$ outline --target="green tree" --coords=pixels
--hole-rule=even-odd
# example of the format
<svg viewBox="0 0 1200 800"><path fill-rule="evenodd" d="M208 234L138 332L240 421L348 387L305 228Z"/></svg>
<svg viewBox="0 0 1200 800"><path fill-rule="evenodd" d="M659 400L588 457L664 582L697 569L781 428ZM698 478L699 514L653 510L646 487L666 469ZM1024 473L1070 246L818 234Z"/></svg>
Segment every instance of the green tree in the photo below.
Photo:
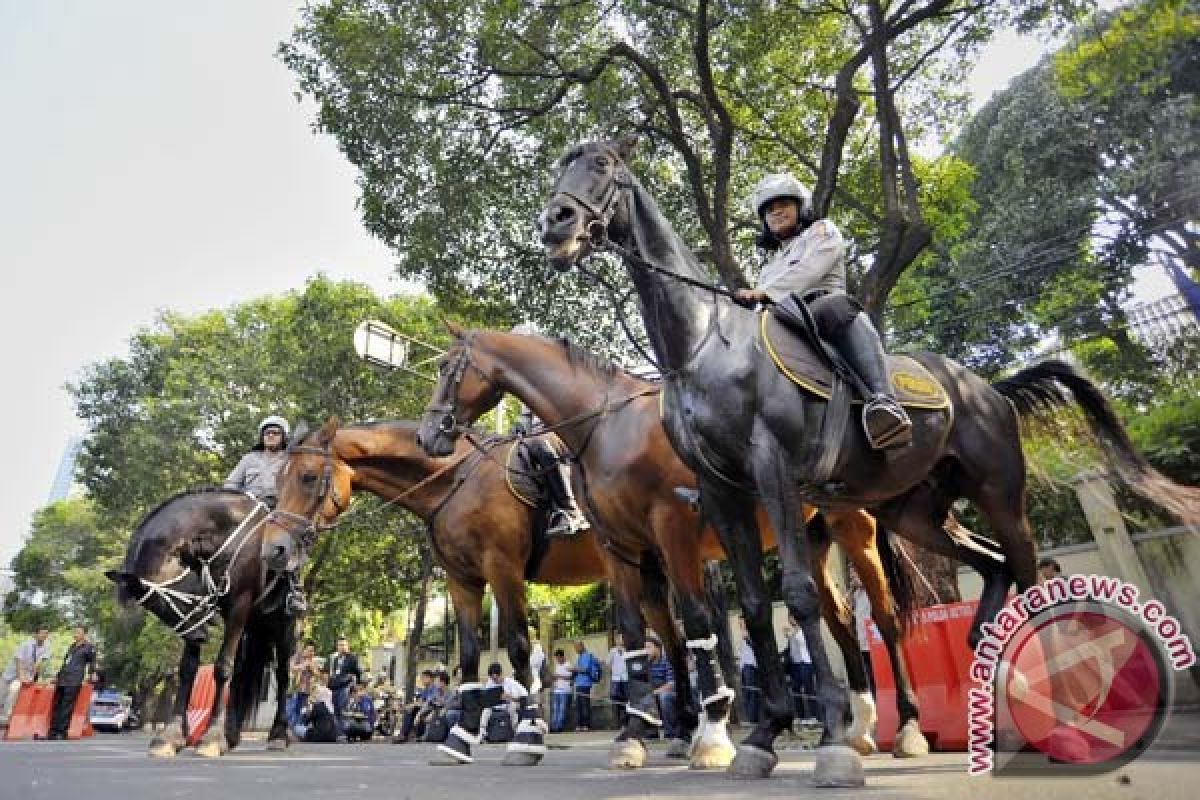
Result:
<svg viewBox="0 0 1200 800"><path fill-rule="evenodd" d="M1200 71L1200 17L1193 4L1163 0L1146 0L1118 13L1100 14L1077 30L1067 45L1018 78L971 119L953 148L974 169L973 212L959 235L947 240L947 258L932 258L928 268L911 274L902 289L905 299L893 312L902 339L953 355L984 371L995 372L1040 347L1050 332L1119 390L1153 389L1152 360L1130 333L1125 315L1135 266L1163 258L1196 268L1196 222L1200 214L1200 152L1194 135L1200 115L1197 75Z"/></svg>
<svg viewBox="0 0 1200 800"><path fill-rule="evenodd" d="M1072 14L1086 2L974 3L949 0L778 3L626 0L611 3L427 2L423 0L336 0L304 9L303 21L279 52L320 107L317 126L333 135L361 175L363 217L369 230L396 249L402 275L424 278L435 295L450 305L463 297L536 320L551 330L576 332L587 345L611 351L612 329L599 324L604 298L574 275L548 282L549 270L531 233L554 158L578 139L638 131L649 141L639 173L724 284L743 286L754 221L739 203L764 170L788 166L814 183L817 210L835 213L858 241L859 291L872 313L880 314L897 279L931 241L934 230L923 209L930 183L952 174L911 155L908 142L946 129L963 113L963 78L976 48L1001 23L1034 24L1056 14Z"/></svg>

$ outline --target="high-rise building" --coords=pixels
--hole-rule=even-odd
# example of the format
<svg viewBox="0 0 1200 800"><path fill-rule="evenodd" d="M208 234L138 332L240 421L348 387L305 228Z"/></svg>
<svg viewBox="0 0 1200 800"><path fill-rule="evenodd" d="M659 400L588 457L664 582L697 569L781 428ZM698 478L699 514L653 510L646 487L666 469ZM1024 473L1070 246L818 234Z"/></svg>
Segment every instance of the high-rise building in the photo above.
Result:
<svg viewBox="0 0 1200 800"><path fill-rule="evenodd" d="M84 441L83 436L72 436L68 441L58 468L49 494L48 503L52 503L68 498L75 486L75 472L77 460Z"/></svg>

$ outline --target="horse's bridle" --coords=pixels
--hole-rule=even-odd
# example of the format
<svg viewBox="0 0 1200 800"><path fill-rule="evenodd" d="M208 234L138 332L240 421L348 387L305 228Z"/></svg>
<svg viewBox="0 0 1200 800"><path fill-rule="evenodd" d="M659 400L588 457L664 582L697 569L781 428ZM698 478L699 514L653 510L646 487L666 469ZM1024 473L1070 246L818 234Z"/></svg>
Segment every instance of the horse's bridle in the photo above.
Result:
<svg viewBox="0 0 1200 800"><path fill-rule="evenodd" d="M333 525L319 526L316 522L316 518L324 506L327 499L331 501L339 517L348 509L349 503L344 504L340 501L337 488L333 481L333 457L332 448L328 446L322 448L304 445L290 447L288 453L304 453L320 455L324 458L323 470L315 495L315 500L308 514L304 515L280 509L273 509L268 516L266 522L282 529L298 542L303 552L308 553L315 541L315 537L320 531L329 529ZM289 520L291 524L283 524L278 518Z"/></svg>
<svg viewBox="0 0 1200 800"><path fill-rule="evenodd" d="M580 192L573 191L569 188L561 188L556 184L552 193L566 195L585 208L596 218L587 224L586 234L594 249L605 249L611 242L608 236L608 228L619 207L625 189L632 188L632 179L623 161L614 153L608 153L616 164L616 169L600 203L596 204L591 202Z"/></svg>
<svg viewBox="0 0 1200 800"><path fill-rule="evenodd" d="M475 362L471 356L472 333L462 335L460 349L451 363L450 378L441 394L442 402L429 404L425 409L425 413L441 413L442 417L438 425L438 430L447 435L451 434L459 427L458 410L458 396L462 380L468 366L475 371L484 382L490 385L490 378Z"/></svg>

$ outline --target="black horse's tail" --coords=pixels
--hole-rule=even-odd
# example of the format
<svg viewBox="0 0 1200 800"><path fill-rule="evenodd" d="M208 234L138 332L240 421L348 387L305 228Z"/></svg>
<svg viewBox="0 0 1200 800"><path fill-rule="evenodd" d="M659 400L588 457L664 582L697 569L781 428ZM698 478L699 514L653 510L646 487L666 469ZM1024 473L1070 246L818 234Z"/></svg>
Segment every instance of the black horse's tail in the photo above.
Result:
<svg viewBox="0 0 1200 800"><path fill-rule="evenodd" d="M266 669L274 653L274 638L262 620L252 620L248 625L240 641L230 684L230 711L236 714L239 730L246 730L253 724L260 694L263 687ZM277 691L286 691L286 687L279 687Z"/></svg>
<svg viewBox="0 0 1200 800"><path fill-rule="evenodd" d="M917 621L920 606L917 590L917 580L916 567L901 549L903 545L883 526L879 524L877 528L876 539L877 547L893 600L896 606L899 631L902 637Z"/></svg>
<svg viewBox="0 0 1200 800"><path fill-rule="evenodd" d="M1091 432L1121 480L1140 495L1162 507L1189 525L1200 525L1200 489L1178 484L1154 469L1137 450L1108 400L1091 381L1070 364L1056 360L1049 360L1026 369L1009 378L994 383L992 388L1011 401L1020 417L1047 420L1054 419L1054 411L1073 403L1083 411Z"/></svg>

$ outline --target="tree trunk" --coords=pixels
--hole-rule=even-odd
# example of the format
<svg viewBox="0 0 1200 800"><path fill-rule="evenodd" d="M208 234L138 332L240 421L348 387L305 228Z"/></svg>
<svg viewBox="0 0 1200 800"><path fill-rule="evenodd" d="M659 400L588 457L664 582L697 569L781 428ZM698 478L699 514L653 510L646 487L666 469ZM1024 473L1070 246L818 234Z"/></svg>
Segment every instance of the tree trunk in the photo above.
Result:
<svg viewBox="0 0 1200 800"><path fill-rule="evenodd" d="M420 549L421 561L420 587L415 611L412 631L408 639L405 657L404 698L411 701L415 684L417 660L417 654L424 629L426 612L433 569L432 552L427 544L422 544Z"/></svg>

